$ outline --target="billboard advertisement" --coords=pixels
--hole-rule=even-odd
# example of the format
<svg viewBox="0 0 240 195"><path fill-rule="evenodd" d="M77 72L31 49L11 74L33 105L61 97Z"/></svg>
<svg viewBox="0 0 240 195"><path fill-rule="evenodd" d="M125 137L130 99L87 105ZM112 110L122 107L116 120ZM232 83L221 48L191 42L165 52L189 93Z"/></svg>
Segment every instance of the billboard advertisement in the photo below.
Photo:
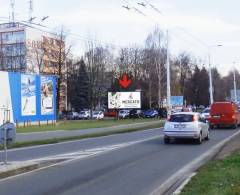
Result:
<svg viewBox="0 0 240 195"><path fill-rule="evenodd" d="M171 105L174 106L183 106L183 96L171 96Z"/></svg>
<svg viewBox="0 0 240 195"><path fill-rule="evenodd" d="M33 75L27 75L23 74L22 76L21 74L21 112L23 116L32 115L36 115L36 85L35 76Z"/></svg>
<svg viewBox="0 0 240 195"><path fill-rule="evenodd" d="M41 78L41 114L44 115L53 114L53 82L52 78L47 77L43 76Z"/></svg>
<svg viewBox="0 0 240 195"><path fill-rule="evenodd" d="M231 101L235 101L235 99L234 90L231 90ZM237 101L240 102L240 90L236 90L237 97Z"/></svg>
<svg viewBox="0 0 240 195"><path fill-rule="evenodd" d="M108 92L108 108L111 109L132 109L136 108L140 109L141 107L141 92Z"/></svg>
<svg viewBox="0 0 240 195"><path fill-rule="evenodd" d="M55 76L44 76L29 74L13 73L0 71L0 89L1 93L0 100L0 126L5 120L10 120L10 122L21 122L32 121L30 122L39 121L56 120L56 81L57 81Z"/></svg>

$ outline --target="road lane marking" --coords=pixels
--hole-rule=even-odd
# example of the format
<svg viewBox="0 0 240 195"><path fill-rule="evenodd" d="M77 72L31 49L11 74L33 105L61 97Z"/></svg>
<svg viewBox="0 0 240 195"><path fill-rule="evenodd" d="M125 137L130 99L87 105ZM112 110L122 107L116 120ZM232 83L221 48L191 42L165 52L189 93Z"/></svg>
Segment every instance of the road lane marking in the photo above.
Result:
<svg viewBox="0 0 240 195"><path fill-rule="evenodd" d="M161 135L157 135L159 136L154 136L150 138L142 139L135 141L128 142L120 144L112 145L98 148L94 148L87 150L79 151L77 152L67 153L59 155L50 156L45 158L41 158L25 161L28 162L33 163L35 162L36 163L40 161L55 160L59 160L66 159L67 155L78 155L71 158L70 158L67 160L61 162L55 163L51 165L42 167L28 172L22 173L18 175L13 176L6 178L0 179L0 182L16 178L21 176L26 175L42 170L60 165L66 164L77 160L84 159L95 156L105 153L113 151L119 149L127 147L140 143L164 137Z"/></svg>
<svg viewBox="0 0 240 195"><path fill-rule="evenodd" d="M81 150L73 152L63 153L65 154L52 155L45 157L28 160L26 161L35 162L50 160L62 159L78 159L83 157L81 156L88 157L89 157L93 155L100 155L98 154L109 152L118 149L131 146L136 144L148 141L162 137L162 135L157 135L159 136L155 136L148 138L142 139L135 141L125 142L120 144L108 145L106 146L93 148L89 149Z"/></svg>

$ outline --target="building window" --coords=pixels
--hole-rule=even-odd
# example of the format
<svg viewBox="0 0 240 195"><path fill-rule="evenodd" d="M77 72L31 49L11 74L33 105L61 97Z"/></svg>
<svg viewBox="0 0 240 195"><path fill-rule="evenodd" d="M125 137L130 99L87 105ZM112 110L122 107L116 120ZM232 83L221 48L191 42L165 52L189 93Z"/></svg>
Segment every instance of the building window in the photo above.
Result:
<svg viewBox="0 0 240 195"><path fill-rule="evenodd" d="M21 43L22 43L26 40L25 39L24 31L13 31L15 32L10 32L2 33L2 43L5 44Z"/></svg>

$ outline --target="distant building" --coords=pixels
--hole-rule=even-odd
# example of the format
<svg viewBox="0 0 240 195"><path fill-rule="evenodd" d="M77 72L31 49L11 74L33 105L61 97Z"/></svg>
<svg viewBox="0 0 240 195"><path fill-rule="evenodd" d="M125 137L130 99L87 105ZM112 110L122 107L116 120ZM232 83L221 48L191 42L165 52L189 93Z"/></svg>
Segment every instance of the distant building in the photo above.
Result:
<svg viewBox="0 0 240 195"><path fill-rule="evenodd" d="M53 75L59 75L59 64L61 64L61 73L65 74L66 70L66 64L65 59L60 57L64 55L63 53L65 50L65 43L58 39L56 35L40 30L28 25L22 23L16 22L18 23L8 23L0 24L0 70L5 71L16 72L35 73ZM66 78L63 78L61 83L60 92L60 97L59 110L66 110Z"/></svg>

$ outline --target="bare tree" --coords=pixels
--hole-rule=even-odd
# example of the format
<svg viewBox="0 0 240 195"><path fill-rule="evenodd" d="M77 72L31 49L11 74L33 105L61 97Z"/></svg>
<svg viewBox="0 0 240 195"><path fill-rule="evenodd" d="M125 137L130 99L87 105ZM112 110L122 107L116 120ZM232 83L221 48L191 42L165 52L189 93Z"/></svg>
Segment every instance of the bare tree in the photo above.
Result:
<svg viewBox="0 0 240 195"><path fill-rule="evenodd" d="M87 50L85 54L85 61L89 78L89 93L91 105L90 104L91 112L91 116L92 114L92 110L97 108L96 107L100 108L101 101L102 97L106 95L106 88L110 87L111 86L106 84L110 84L106 79L106 70L111 70L112 59L112 55L109 51L108 48L106 48L91 41L90 41L86 43L87 47Z"/></svg>
<svg viewBox="0 0 240 195"><path fill-rule="evenodd" d="M57 83L57 108L58 112L63 110L67 108L67 101L66 97L67 91L67 70L66 61L70 53L71 49L71 45L66 46L66 42L67 34L64 29L62 27L58 34L56 33L54 38L45 38L43 44L45 51L51 51L46 53L46 54L51 60L52 61L48 61L48 65L46 65L46 68L51 68L52 72L56 75L58 76Z"/></svg>
<svg viewBox="0 0 240 195"><path fill-rule="evenodd" d="M146 51L145 49L146 54L147 62L148 60L147 66L148 68L146 69L148 73L149 77L149 78L154 78L155 75L157 78L157 103L158 107L161 107L163 102L162 103L163 97L163 88L165 84L164 77L165 70L166 54L166 49L165 44L166 46L166 40L164 35L162 31L157 27L156 27L154 31L148 35L147 39L146 40ZM149 82L150 99L149 106L151 107L151 98L152 79Z"/></svg>

